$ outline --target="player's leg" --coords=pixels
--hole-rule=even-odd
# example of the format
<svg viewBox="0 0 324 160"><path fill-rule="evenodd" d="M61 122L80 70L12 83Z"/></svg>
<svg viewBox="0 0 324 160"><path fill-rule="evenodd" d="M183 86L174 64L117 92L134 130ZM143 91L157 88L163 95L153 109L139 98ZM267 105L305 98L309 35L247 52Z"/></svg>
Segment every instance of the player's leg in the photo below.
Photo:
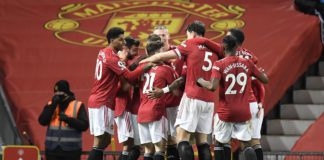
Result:
<svg viewBox="0 0 324 160"><path fill-rule="evenodd" d="M176 128L177 136L177 146L180 159L184 159L193 160L194 158L194 154L193 149L190 143L189 142L190 137L190 133L180 127L178 127Z"/></svg>
<svg viewBox="0 0 324 160"><path fill-rule="evenodd" d="M141 153L140 141L138 125L137 119L137 115L133 114L131 114L131 120L133 128L134 134L133 141L133 145L134 146L130 147L129 151L128 160L137 160L139 157Z"/></svg>
<svg viewBox="0 0 324 160"><path fill-rule="evenodd" d="M166 156L167 160L179 160L179 155L177 147L176 139L177 138L170 135L168 135L168 138L166 152Z"/></svg>
<svg viewBox="0 0 324 160"><path fill-rule="evenodd" d="M129 154L129 150L133 145L133 139L134 135L133 130L133 126L131 120L131 115L129 112L125 111L124 110L123 114L115 118L115 121L117 128L118 141L123 144L123 149L121 155L119 156L119 160L127 160Z"/></svg>
<svg viewBox="0 0 324 160"><path fill-rule="evenodd" d="M179 109L175 124L176 128L176 138L178 146L177 145L180 158L183 159L189 160L194 159L194 155L192 147L190 143L189 144L190 134L195 132L198 124L198 116L199 114L195 103L196 103L194 99L189 98L184 94L181 100L179 107Z"/></svg>
<svg viewBox="0 0 324 160"><path fill-rule="evenodd" d="M264 111L262 107L259 111L258 105L255 101L254 103L250 103L250 109L252 116L251 120L252 132L252 139L250 142L250 143L256 154L258 160L263 160L263 152L262 147L260 142L261 136L261 129L264 116ZM257 113L260 112L259 114Z"/></svg>
<svg viewBox="0 0 324 160"><path fill-rule="evenodd" d="M179 156L177 148L176 137L176 130L174 126L177 115L177 113L178 107L171 107L166 109L169 129L168 134L168 138L166 152L166 156L167 160L179 160Z"/></svg>
<svg viewBox="0 0 324 160"><path fill-rule="evenodd" d="M144 148L144 160L153 160L154 148L153 144L152 143L151 136L149 128L149 124L147 123L138 123L138 127L139 131L140 142Z"/></svg>
<svg viewBox="0 0 324 160"><path fill-rule="evenodd" d="M88 160L94 160L103 159L103 152L106 147L110 144L111 135L108 133L106 132L102 135L98 136L94 136L94 141L92 150L91 150L89 155Z"/></svg>
<svg viewBox="0 0 324 160"><path fill-rule="evenodd" d="M251 121L245 121L247 122L238 123L234 123L233 128L233 133L234 137L235 137L240 141L242 145L241 144L241 149L243 153L244 158L247 160L255 160L257 159L256 155L254 151L251 147L250 140L251 142L251 132L250 128L251 124Z"/></svg>
<svg viewBox="0 0 324 160"><path fill-rule="evenodd" d="M140 157L141 151L141 147L139 145L135 145L131 147L129 151L128 159L126 160L136 160Z"/></svg>
<svg viewBox="0 0 324 160"><path fill-rule="evenodd" d="M156 143L154 143L155 150L154 159L155 160L164 160L165 150L166 140L164 139L163 138L160 142Z"/></svg>
<svg viewBox="0 0 324 160"><path fill-rule="evenodd" d="M250 142L248 141L241 141L243 144L244 148L242 149L243 151L243 156L245 160L257 160L256 154L253 148L251 147L250 146Z"/></svg>
<svg viewBox="0 0 324 160"><path fill-rule="evenodd" d="M168 135L168 121L163 115L160 120L149 123L150 132L152 140L152 142L154 145L155 149L154 160L164 160L165 151L165 147Z"/></svg>
<svg viewBox="0 0 324 160"><path fill-rule="evenodd" d="M214 154L215 160L221 159L222 160L230 160L231 158L231 152L230 150L225 152L224 146L230 143L231 138L233 130L233 123L227 122L225 122L219 119L217 112L214 117L214 126L213 135L216 142L215 143Z"/></svg>
<svg viewBox="0 0 324 160"><path fill-rule="evenodd" d="M225 160L231 160L231 157L232 155L230 142L226 144L223 144L224 152L224 153L225 157L224 155Z"/></svg>
<svg viewBox="0 0 324 160"><path fill-rule="evenodd" d="M147 143L143 145L144 147L144 160L153 160L154 158L154 151L155 153L154 149L154 145L151 143Z"/></svg>
<svg viewBox="0 0 324 160"><path fill-rule="evenodd" d="M198 124L196 130L195 137L198 150L199 159L209 160L212 159L211 153L210 151L210 147L207 140L208 135L212 133L212 126L214 107L214 103L212 102L206 102L198 100L196 100L196 106L199 110L198 120Z"/></svg>
<svg viewBox="0 0 324 160"><path fill-rule="evenodd" d="M88 159L89 160L94 160L103 159L103 150L110 144L111 140L111 134L112 136L114 132L113 130L114 118L113 120L114 115L113 111L109 108L105 106L101 106L100 108L89 108L89 118L90 130L90 134L94 136L93 148L90 153Z"/></svg>
<svg viewBox="0 0 324 160"><path fill-rule="evenodd" d="M210 150L210 147L207 141L207 134L199 133L195 133L195 137L198 150L198 155L200 160L211 160L212 158Z"/></svg>
<svg viewBox="0 0 324 160"><path fill-rule="evenodd" d="M257 158L257 160L263 160L263 152L262 147L260 141L260 139L252 139L251 142L252 147L254 150L256 154Z"/></svg>
<svg viewBox="0 0 324 160"><path fill-rule="evenodd" d="M134 143L132 142L134 142L133 138L128 138L126 141L122 142L123 146L123 149L121 155L120 155L118 160L127 160L129 155L129 151L133 145Z"/></svg>

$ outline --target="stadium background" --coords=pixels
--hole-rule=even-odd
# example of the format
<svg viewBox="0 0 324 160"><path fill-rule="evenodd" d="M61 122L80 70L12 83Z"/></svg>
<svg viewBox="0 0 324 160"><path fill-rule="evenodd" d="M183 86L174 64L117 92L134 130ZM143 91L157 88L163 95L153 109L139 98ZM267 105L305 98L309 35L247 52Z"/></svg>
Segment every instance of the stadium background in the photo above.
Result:
<svg viewBox="0 0 324 160"><path fill-rule="evenodd" d="M43 151L46 128L38 125L37 119L42 109L53 93L53 84L59 79L65 79L69 81L78 99L86 103L93 80L96 56L100 48L106 46L105 35L109 27L118 25L127 30L126 34L139 38L143 41L151 32L154 25L163 24L167 26L171 34L171 44L178 45L185 37L185 27L194 20L199 20L205 22L207 30L206 37L210 38L219 43L228 28L236 27L242 29L246 35L244 46L254 52L259 59L259 65L265 69L269 76L270 80L266 88L265 112L270 111L294 82L305 72L309 65L315 62L319 59L323 47L320 40L320 32L318 17L306 15L295 10L292 0L225 0L213 1L205 0L179 1L91 1L84 0L30 1L18 0L14 1L2 0L0 4L0 80L3 87L15 121L20 134L27 133L29 141L35 144ZM83 135L84 141L83 150L91 149L92 139L88 132ZM107 150L120 150L116 138L114 144Z"/></svg>

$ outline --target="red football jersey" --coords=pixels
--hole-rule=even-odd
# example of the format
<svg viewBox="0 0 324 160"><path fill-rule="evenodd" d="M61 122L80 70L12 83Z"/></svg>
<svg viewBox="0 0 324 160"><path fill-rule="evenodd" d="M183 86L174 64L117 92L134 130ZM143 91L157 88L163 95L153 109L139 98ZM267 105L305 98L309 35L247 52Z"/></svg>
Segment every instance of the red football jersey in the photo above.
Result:
<svg viewBox="0 0 324 160"><path fill-rule="evenodd" d="M88 101L88 107L91 108L98 108L104 105L112 109L114 109L115 101L116 94L118 90L117 86L119 81L119 76L123 74L126 70L125 63L121 61L117 54L110 48L105 48L101 50L100 50L97 58L97 62L95 70L94 82L92 87L91 94Z"/></svg>
<svg viewBox="0 0 324 160"><path fill-rule="evenodd" d="M239 47L238 49L237 47L236 56L240 56L239 57L251 60L254 64L257 64L258 62L258 58L250 51L245 48Z"/></svg>
<svg viewBox="0 0 324 160"><path fill-rule="evenodd" d="M249 101L251 86L251 80L252 76L260 76L262 73L258 69L251 61L235 56L230 56L215 62L214 61L212 77L215 78L220 79L219 90L220 94L219 95L220 102L216 112L219 114L219 118L223 121L230 122L243 122L249 120L251 116L249 105L250 101Z"/></svg>
<svg viewBox="0 0 324 160"><path fill-rule="evenodd" d="M129 111L129 107L130 109L132 105L132 101L133 87L131 86L130 90L126 91L119 90L116 96L115 103L115 109L114 116L117 117L122 115L122 114L125 110ZM133 63L138 59L135 58L131 60L128 60L125 62L127 67ZM118 85L119 88L121 88L121 82L119 82Z"/></svg>
<svg viewBox="0 0 324 160"><path fill-rule="evenodd" d="M162 88L163 88L174 81L175 79L173 73L174 73L173 69L169 66L165 65L161 65L154 67L142 75L140 83L140 106L138 112L138 122L143 123L151 122L155 121L160 120L162 116L165 116L166 98L166 94L161 97L156 99L149 99L146 93L147 93L153 89L153 87Z"/></svg>
<svg viewBox="0 0 324 160"><path fill-rule="evenodd" d="M186 95L190 98L202 100L208 102L214 102L214 100L216 95L215 93L202 88L197 86L196 81L199 78L210 79L211 74L212 70L212 65L214 61L218 60L218 56L209 49L204 45L200 44L195 41L189 39L184 42L175 49L174 50L180 59L185 59L186 65L187 66L186 73L186 78L185 91Z"/></svg>
<svg viewBox="0 0 324 160"><path fill-rule="evenodd" d="M264 100L265 90L263 84L257 80L253 80L252 82L252 86L250 92L250 97L249 101L252 102L259 102L259 103ZM238 48L236 52L236 56L242 57L243 58L251 60L254 64L257 64L258 62L258 58L250 51L244 48L240 47L241 48Z"/></svg>
<svg viewBox="0 0 324 160"><path fill-rule="evenodd" d="M171 107L175 107L179 106L180 102L182 97L183 91L182 91L179 89L177 89L177 90L179 94L178 96L174 95L172 92L172 91L168 93L164 96L166 96L166 108ZM173 67L172 73L173 77L168 77L169 80L173 80L172 81L169 85L175 80L179 77L177 73L174 69Z"/></svg>
<svg viewBox="0 0 324 160"><path fill-rule="evenodd" d="M265 89L263 84L258 80L256 79L252 79L252 88L254 96L256 97L256 101L259 103L265 104L264 103L265 93Z"/></svg>

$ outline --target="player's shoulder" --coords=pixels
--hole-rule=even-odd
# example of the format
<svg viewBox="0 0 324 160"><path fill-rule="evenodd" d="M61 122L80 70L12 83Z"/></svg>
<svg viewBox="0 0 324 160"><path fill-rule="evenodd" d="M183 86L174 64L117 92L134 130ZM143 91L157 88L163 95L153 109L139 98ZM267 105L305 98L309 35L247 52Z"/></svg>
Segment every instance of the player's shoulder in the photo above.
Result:
<svg viewBox="0 0 324 160"><path fill-rule="evenodd" d="M252 59L256 58L253 52L245 48L241 47L237 49L236 54L238 56L248 59Z"/></svg>
<svg viewBox="0 0 324 160"><path fill-rule="evenodd" d="M162 65L159 65L160 70L167 71L172 71L173 69L170 65L164 64L160 64Z"/></svg>
<svg viewBox="0 0 324 160"><path fill-rule="evenodd" d="M104 48L99 51L99 54L104 54L109 57L118 57L118 56L114 51L114 50L108 47Z"/></svg>

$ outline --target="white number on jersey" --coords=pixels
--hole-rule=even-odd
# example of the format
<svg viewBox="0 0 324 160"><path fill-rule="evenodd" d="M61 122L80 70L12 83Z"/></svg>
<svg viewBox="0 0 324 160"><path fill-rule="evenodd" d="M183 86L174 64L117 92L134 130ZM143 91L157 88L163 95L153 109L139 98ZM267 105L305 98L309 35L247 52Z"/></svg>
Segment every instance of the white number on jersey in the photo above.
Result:
<svg viewBox="0 0 324 160"><path fill-rule="evenodd" d="M212 62L210 58L209 60L209 56L212 56L212 52L205 51L207 52L205 52L204 61L208 62L208 66L206 67L207 66L202 66L202 70L206 71L210 71L212 67Z"/></svg>
<svg viewBox="0 0 324 160"><path fill-rule="evenodd" d="M233 86L234 87L236 83L241 86L241 88L239 92L239 93L243 93L244 92L247 81L247 75L244 73L239 73L236 78L234 74L228 74L225 79L225 80L227 83L230 79L231 81L231 82L225 93L226 94L237 94L237 90L233 90Z"/></svg>
<svg viewBox="0 0 324 160"><path fill-rule="evenodd" d="M95 78L99 81L101 79L102 75L103 64L102 60L97 59L97 62L95 72Z"/></svg>
<svg viewBox="0 0 324 160"><path fill-rule="evenodd" d="M153 87L153 83L155 78L155 74L157 73L153 73L147 74L149 73L144 73L144 75L143 75L145 79L145 83L143 89L143 94L145 94L149 92L150 91L152 91Z"/></svg>

